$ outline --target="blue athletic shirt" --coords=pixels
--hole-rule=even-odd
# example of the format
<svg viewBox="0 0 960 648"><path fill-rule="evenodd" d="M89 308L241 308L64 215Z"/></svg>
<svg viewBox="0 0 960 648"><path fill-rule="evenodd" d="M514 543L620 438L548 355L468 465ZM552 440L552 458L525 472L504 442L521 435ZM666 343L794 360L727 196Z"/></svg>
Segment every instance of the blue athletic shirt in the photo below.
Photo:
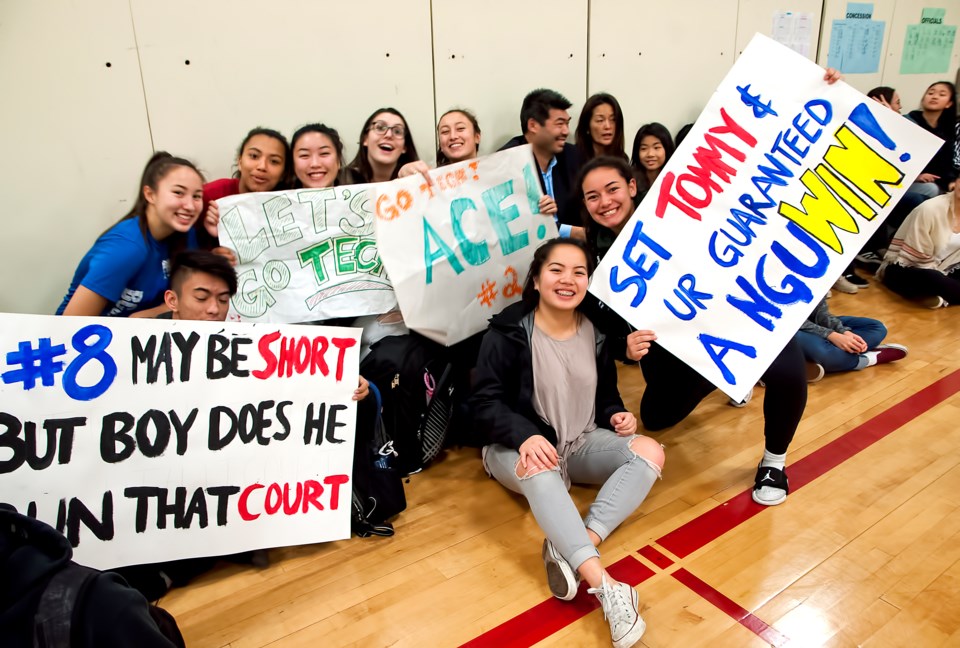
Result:
<svg viewBox="0 0 960 648"><path fill-rule="evenodd" d="M106 299L109 303L100 315L125 317L135 312L155 307L162 303L164 292L168 288L170 264L168 242L155 240L148 230L145 237L141 231L138 218L131 218L119 222L102 235L82 259L76 271L69 288L56 314L61 315L75 292L78 284ZM187 248L197 248L196 235L192 227L188 234Z"/></svg>

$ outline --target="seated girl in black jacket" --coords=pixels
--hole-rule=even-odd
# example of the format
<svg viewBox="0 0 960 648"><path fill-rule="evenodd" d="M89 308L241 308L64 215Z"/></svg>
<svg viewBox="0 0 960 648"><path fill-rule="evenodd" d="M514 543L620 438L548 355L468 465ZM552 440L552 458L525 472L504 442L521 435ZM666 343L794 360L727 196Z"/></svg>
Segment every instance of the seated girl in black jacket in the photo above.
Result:
<svg viewBox="0 0 960 648"><path fill-rule="evenodd" d="M575 239L553 239L537 249L523 289L523 299L492 319L479 355L475 387L471 400L477 426L488 442L483 451L485 469L508 489L524 495L546 537L542 550L551 593L562 600L574 599L581 578L589 583L588 593L597 595L610 626L614 646L621 648L637 643L646 627L637 610L638 594L629 584L616 582L602 566L596 547L642 503L661 471L665 459L661 446L650 438L636 435L637 420L624 406L617 388L617 373L613 355L603 336L579 310L594 264L585 244ZM571 482L601 485L598 495L583 520L568 492Z"/></svg>

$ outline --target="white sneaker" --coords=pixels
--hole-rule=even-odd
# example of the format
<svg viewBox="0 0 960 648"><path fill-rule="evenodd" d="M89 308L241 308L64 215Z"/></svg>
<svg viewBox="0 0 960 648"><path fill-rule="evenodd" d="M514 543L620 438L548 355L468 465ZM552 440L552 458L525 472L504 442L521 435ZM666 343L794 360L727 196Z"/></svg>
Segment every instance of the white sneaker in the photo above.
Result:
<svg viewBox="0 0 960 648"><path fill-rule="evenodd" d="M579 583L579 579L575 571L557 550L549 539L545 539L542 548L542 556L546 570L549 589L554 597L564 601L572 600L577 594Z"/></svg>
<svg viewBox="0 0 960 648"><path fill-rule="evenodd" d="M600 587L588 589L588 593L595 595L601 603L605 618L609 624L614 648L627 648L637 643L645 631L646 625L638 611L638 595L635 589L628 584L619 582L609 583L604 576Z"/></svg>
<svg viewBox="0 0 960 648"><path fill-rule="evenodd" d="M921 298L917 300L919 304L927 308L934 309L944 308L948 306L948 304L945 299L937 295Z"/></svg>
<svg viewBox="0 0 960 648"><path fill-rule="evenodd" d="M849 294L858 294L858 287L852 283L846 278L844 276L840 276L833 285L833 288L841 292Z"/></svg>

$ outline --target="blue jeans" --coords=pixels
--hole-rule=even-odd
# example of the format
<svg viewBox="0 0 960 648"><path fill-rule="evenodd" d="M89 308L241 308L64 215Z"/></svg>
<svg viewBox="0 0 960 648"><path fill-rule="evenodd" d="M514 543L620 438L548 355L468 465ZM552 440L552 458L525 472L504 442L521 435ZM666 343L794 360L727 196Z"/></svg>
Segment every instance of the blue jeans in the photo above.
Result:
<svg viewBox="0 0 960 648"><path fill-rule="evenodd" d="M815 334L800 330L796 335L797 341L800 345L806 360L822 365L826 372L837 372L861 369L867 366L867 359L863 354L849 353L837 347L826 339ZM886 335L887 330L881 322L875 319L858 317L840 316L838 319L866 342L868 350L872 350L882 342Z"/></svg>

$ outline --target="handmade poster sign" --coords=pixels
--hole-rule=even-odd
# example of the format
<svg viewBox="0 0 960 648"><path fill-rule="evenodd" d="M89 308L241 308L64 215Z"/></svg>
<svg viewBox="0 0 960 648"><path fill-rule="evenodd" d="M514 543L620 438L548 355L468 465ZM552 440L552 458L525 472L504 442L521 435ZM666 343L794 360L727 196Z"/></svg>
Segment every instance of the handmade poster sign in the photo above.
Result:
<svg viewBox="0 0 960 648"><path fill-rule="evenodd" d="M358 329L107 318L59 317L2 314L0 330L0 500L61 530L73 545L75 561L92 567L103 568L349 538L356 403L351 398L358 381Z"/></svg>
<svg viewBox="0 0 960 648"><path fill-rule="evenodd" d="M591 291L637 328L655 330L661 344L736 400L743 398L886 216L940 145L940 140L842 82L827 85L822 68L760 34L752 40L600 264L591 282Z"/></svg>
<svg viewBox="0 0 960 648"><path fill-rule="evenodd" d="M340 187L243 194L223 198L217 201L221 217L219 225L220 243L237 252L239 289L232 301L229 319L233 321L291 323L385 313L396 307L396 298L379 256L375 239L371 194L373 185L352 185Z"/></svg>
<svg viewBox="0 0 960 648"><path fill-rule="evenodd" d="M431 170L432 188L420 174L377 185L374 209L376 215L378 248L388 270L407 326L442 344L451 345L485 329L489 318L520 298L523 280L535 250L542 241L558 236L553 218L539 214L538 202L542 195L536 164L529 144L472 160Z"/></svg>

